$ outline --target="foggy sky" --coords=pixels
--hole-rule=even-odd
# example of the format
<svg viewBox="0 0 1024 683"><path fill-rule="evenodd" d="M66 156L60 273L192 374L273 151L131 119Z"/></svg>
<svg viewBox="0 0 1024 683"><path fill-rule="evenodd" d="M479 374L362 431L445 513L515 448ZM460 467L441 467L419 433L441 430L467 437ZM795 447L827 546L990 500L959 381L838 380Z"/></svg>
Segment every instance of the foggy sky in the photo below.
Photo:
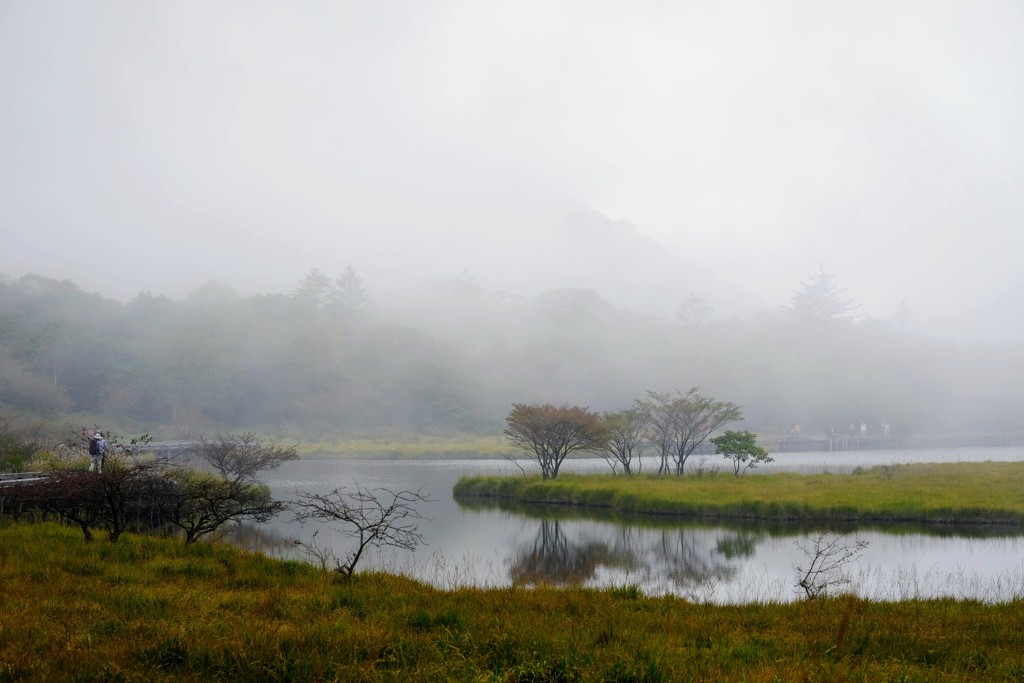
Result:
<svg viewBox="0 0 1024 683"><path fill-rule="evenodd" d="M628 222L671 252L748 288L768 307L779 306L822 264L870 316L887 320L904 299L917 319L948 332L964 321L991 337L1021 340L1023 228L1024 6L1011 0L984 2L631 2L184 2L0 0L0 272L14 277L29 272L73 280L86 290L126 299L145 289L180 297L205 280L218 279L246 292L287 290L312 266L336 275L351 262L374 290L421 276L504 274L500 286L513 286L520 263L499 261L503 253L520 260L568 215L585 210Z"/></svg>

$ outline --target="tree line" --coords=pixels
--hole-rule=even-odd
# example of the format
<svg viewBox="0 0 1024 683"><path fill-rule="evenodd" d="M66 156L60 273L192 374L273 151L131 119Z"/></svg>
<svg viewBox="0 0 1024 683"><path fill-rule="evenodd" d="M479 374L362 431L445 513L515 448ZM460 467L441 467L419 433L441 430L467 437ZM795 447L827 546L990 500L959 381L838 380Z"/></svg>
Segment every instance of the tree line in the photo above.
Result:
<svg viewBox="0 0 1024 683"><path fill-rule="evenodd" d="M683 474L689 457L714 433L727 425L743 419L740 405L702 395L695 386L686 392L661 393L648 390L646 399L637 399L629 408L616 412L602 414L577 405L515 404L506 418L505 435L512 445L529 453L531 458L539 466L543 480L556 479L566 457L574 452L585 451L602 455L614 474L620 466L625 475L641 472L643 454L648 447L653 448L658 458L658 474ZM756 436L749 431L737 432L726 430L722 435L710 439L720 453L731 461L736 476L762 462L772 461L764 449L756 445Z"/></svg>
<svg viewBox="0 0 1024 683"><path fill-rule="evenodd" d="M333 277L313 269L286 293L241 296L223 284L207 283L179 301L144 292L125 304L81 291L73 282L28 275L14 280L0 278L0 419L35 420L39 428L103 421L126 433L150 432L164 439L193 438L202 433L255 430L308 440L333 435L463 431L496 434L512 403L589 404L601 412L628 404L649 387L696 386L743 404L746 423L759 433L784 431L797 422L810 434L844 429L848 423L891 424L894 433L1024 430L1024 349L1019 345L965 345L916 335L906 307L889 321L858 316L856 305L824 269L803 284L789 305L747 319L721 318L696 294L685 296L676 320L661 320L613 307L591 290L559 289L530 298L485 289L468 277L440 280L396 292L370 292L352 267ZM673 468L678 454L664 459Z"/></svg>

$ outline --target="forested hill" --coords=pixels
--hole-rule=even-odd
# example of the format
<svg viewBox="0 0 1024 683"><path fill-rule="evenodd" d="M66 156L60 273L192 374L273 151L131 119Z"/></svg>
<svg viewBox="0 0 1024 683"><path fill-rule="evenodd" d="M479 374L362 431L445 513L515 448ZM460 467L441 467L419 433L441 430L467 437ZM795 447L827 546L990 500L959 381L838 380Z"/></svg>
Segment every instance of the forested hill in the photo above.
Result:
<svg viewBox="0 0 1024 683"><path fill-rule="evenodd" d="M0 281L0 418L31 416L117 425L123 431L147 430L168 437L187 437L220 429L255 428L307 435L458 430L498 433L511 402L573 402L598 410L623 409L647 390L668 391L699 386L703 393L741 404L749 430L781 428L800 422L806 431L843 430L849 421L889 422L897 432L1024 431L1024 349L1020 346L965 346L923 337L892 323L847 320L825 309L810 316L784 310L744 320L712 320L699 307L673 322L615 308L589 290L561 289L528 298L487 290L468 279L432 282L384 300L376 300L352 269L333 277L313 271L289 293L241 297L224 285L206 284L181 301L143 293L124 304L81 291L75 284L31 275Z"/></svg>

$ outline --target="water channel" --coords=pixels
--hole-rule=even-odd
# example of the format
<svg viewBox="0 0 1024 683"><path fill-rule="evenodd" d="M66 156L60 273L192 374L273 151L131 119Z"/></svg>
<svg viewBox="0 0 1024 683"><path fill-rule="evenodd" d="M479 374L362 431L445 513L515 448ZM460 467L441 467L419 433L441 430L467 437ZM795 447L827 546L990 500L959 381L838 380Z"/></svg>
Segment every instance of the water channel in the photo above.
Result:
<svg viewBox="0 0 1024 683"><path fill-rule="evenodd" d="M483 474L522 475L516 466L504 460L363 460L322 458L295 460L266 479L276 497L289 500L297 490L324 494L338 487L388 488L392 490L421 490L432 499L419 508L428 519L419 524L426 543L414 553L383 550L361 559L360 570L377 569L406 574L440 587L529 585L542 582L559 585L608 586L636 585L647 594L675 594L695 600L722 603L789 601L804 595L796 586L798 565L806 567L808 556L801 549L819 529L795 524L747 522L710 523L692 520L640 515L625 516L570 508L522 506L477 501L460 503L453 499L452 488L460 476ZM868 542L860 558L847 566L848 589L867 599L894 600L938 596L998 601L1024 597L1024 528L1001 526L932 526L905 525L829 526L828 539L843 535L843 543ZM858 467L916 462L946 462L1024 459L1021 448L958 449L776 454L776 462L744 476L783 470L847 473ZM259 528L262 552L295 558L298 551L288 539L310 540L317 526L281 519ZM610 472L607 464L601 459L578 459L565 462L563 472ZM316 541L342 556L352 542L322 528ZM730 476L721 458L707 458L704 467L719 466L721 476ZM654 461L646 461L645 468L653 472Z"/></svg>

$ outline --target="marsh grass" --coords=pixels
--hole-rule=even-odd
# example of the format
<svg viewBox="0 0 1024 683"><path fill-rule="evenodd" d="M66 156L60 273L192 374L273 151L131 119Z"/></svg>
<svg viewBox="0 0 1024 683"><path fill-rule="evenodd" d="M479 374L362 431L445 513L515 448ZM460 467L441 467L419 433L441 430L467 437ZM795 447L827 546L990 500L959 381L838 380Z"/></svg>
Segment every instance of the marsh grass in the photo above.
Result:
<svg viewBox="0 0 1024 683"><path fill-rule="evenodd" d="M510 455L513 451L504 437L463 434L436 436L409 434L399 434L385 437L334 439L303 443L297 448L302 456L389 459L502 458Z"/></svg>
<svg viewBox="0 0 1024 683"><path fill-rule="evenodd" d="M892 470L886 465L850 474L803 474L787 472L737 478L733 477L564 475L553 481L543 481L538 477L474 477L461 479L455 487L456 498L489 497L532 503L560 504L610 508L620 511L718 518L813 521L912 521L934 523L1024 523L1024 462L983 462L977 463L907 464Z"/></svg>
<svg viewBox="0 0 1024 683"><path fill-rule="evenodd" d="M1024 604L944 600L873 603L851 598L826 598L808 602L735 606L698 605L676 597L645 596L634 584L603 590L536 588L466 588L444 591L398 576L367 572L342 582L310 565L266 558L222 544L183 544L175 540L126 534L118 544L85 544L74 530L50 524L15 524L0 528L0 681L75 680L545 681L808 680L1019 680L1024 673Z"/></svg>

